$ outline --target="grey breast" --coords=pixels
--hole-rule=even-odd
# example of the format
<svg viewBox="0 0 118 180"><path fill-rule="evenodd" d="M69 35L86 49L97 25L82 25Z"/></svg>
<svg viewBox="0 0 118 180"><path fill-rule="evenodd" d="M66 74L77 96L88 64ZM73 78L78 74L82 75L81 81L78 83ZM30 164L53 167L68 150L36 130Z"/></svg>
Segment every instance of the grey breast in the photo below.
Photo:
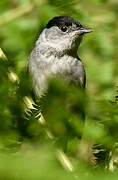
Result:
<svg viewBox="0 0 118 180"><path fill-rule="evenodd" d="M53 77L60 76L64 78L68 83L72 82L83 87L85 86L85 72L84 67L81 61L77 58L67 55L65 55L61 57L57 57L53 55L47 57L38 53L38 56L34 49L29 58L29 71L31 75L33 81L33 85L36 93L39 97L40 96L46 91L48 84L48 79L52 78Z"/></svg>

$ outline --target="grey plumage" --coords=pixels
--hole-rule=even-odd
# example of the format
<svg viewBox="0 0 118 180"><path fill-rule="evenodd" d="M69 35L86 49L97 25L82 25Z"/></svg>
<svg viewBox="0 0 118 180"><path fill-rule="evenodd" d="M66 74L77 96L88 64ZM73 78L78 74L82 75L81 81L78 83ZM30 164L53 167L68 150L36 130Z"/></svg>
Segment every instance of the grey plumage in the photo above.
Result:
<svg viewBox="0 0 118 180"><path fill-rule="evenodd" d="M88 29L84 27L77 21L72 18L64 16L54 17L51 21L50 20L46 27L40 35L36 43L35 47L31 53L28 59L28 63L29 71L33 81L33 85L36 93L39 97L45 92L48 86L48 80L53 77L61 76L68 83L72 82L84 88L86 83L86 76L83 64L79 57L77 55L77 50L80 43L84 34L93 31L90 29Z"/></svg>

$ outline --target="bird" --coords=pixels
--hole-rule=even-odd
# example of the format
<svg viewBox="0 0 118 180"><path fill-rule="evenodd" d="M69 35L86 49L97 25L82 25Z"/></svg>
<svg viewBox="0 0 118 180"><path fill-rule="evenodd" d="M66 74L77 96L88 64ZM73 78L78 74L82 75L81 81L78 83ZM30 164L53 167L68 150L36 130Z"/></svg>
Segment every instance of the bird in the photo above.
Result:
<svg viewBox="0 0 118 180"><path fill-rule="evenodd" d="M84 34L88 33L93 32L93 30L85 27L77 20L71 17L67 16L56 16L49 21L39 36L34 48L28 58L28 69L33 82L33 86L36 94L40 98L46 91L48 87L48 82L51 78L60 76L61 77L68 83L66 84L72 83L78 86L83 88L81 89L85 89L86 83L86 74L84 66L81 59L79 57L77 53L78 48L81 42L84 35Z"/></svg>

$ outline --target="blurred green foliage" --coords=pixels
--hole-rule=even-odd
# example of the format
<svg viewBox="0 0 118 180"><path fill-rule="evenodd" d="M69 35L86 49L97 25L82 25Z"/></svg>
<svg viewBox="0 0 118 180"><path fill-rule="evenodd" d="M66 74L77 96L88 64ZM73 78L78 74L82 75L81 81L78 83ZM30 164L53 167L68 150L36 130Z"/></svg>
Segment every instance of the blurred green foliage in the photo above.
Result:
<svg viewBox="0 0 118 180"><path fill-rule="evenodd" d="M1 86L0 91L0 158L0 179L10 180L25 179L76 179L109 179L113 180L118 178L118 172L117 168L118 164L118 149L117 145L118 139L118 89L117 85L118 63L118 55L117 51L118 45L118 35L117 31L118 25L117 21L118 15L118 4L117 0L88 0L44 0L11 0L2 0L0 4L0 46L8 59L8 61L2 54L0 50L0 82ZM27 59L34 46L36 40L49 19L57 15L66 15L71 16L77 19L83 24L94 29L94 32L85 37L78 51L80 57L85 65L87 76L87 83L86 92L81 92L81 90L72 86L68 87L59 79L55 79L50 82L47 94L43 96L40 100L35 99L32 89L32 84L27 73ZM81 116L86 114L86 119L84 123ZM35 103L32 107L33 100Z"/></svg>

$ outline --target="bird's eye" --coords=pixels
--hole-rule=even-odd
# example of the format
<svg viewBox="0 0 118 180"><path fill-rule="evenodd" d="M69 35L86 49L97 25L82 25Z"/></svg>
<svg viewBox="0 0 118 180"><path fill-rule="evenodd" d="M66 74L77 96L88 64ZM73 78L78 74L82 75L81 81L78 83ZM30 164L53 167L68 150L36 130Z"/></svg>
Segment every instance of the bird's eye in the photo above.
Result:
<svg viewBox="0 0 118 180"><path fill-rule="evenodd" d="M61 29L64 33L65 32L67 31L67 27L66 26L62 26Z"/></svg>

